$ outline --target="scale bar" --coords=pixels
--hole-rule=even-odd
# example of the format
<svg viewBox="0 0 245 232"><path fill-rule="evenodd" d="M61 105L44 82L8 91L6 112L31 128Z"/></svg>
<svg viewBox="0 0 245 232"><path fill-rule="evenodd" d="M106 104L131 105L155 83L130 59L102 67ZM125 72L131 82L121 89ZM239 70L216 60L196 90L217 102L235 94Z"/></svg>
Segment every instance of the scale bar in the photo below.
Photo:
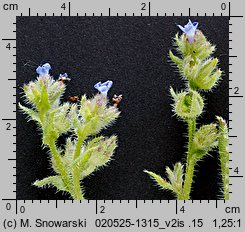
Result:
<svg viewBox="0 0 245 232"><path fill-rule="evenodd" d="M4 121L16 121L16 119L1 119Z"/></svg>
<svg viewBox="0 0 245 232"><path fill-rule="evenodd" d="M1 40L6 41L6 40L9 41L13 41L17 39L7 39L5 38Z"/></svg>

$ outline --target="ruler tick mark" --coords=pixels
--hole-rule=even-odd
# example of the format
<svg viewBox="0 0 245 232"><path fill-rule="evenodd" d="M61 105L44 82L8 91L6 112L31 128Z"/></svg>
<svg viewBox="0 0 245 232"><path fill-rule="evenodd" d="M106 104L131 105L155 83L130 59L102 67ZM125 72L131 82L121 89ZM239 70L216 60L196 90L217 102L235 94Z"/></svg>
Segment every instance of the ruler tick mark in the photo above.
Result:
<svg viewBox="0 0 245 232"><path fill-rule="evenodd" d="M69 16L71 16L71 3L69 2L68 4Z"/></svg>
<svg viewBox="0 0 245 232"><path fill-rule="evenodd" d="M231 13L231 6L229 1L228 6L228 11L229 21L230 19L231 15L230 17Z"/></svg>
<svg viewBox="0 0 245 232"><path fill-rule="evenodd" d="M175 200L175 206L176 214L178 214L178 200Z"/></svg>
<svg viewBox="0 0 245 232"><path fill-rule="evenodd" d="M98 203L96 199L95 203L96 201L96 214L98 214Z"/></svg>
<svg viewBox="0 0 245 232"><path fill-rule="evenodd" d="M149 16L151 16L151 3L150 1L148 6L149 10Z"/></svg>

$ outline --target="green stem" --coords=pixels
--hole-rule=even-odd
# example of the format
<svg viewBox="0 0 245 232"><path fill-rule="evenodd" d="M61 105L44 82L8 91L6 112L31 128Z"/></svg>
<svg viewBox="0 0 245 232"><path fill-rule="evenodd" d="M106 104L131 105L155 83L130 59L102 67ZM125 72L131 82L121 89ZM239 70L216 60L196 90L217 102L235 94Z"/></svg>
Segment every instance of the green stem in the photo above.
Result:
<svg viewBox="0 0 245 232"><path fill-rule="evenodd" d="M186 167L184 184L182 192L176 197L180 200L188 200L190 197L191 188L193 180L194 170L195 163L192 159L193 155L191 151L192 149L192 144L194 135L196 131L196 119L192 119L188 120L188 149L186 163Z"/></svg>
<svg viewBox="0 0 245 232"><path fill-rule="evenodd" d="M224 195L224 200L229 200L229 153L226 149L226 151L219 151L220 157L221 168L222 176L223 187Z"/></svg>
<svg viewBox="0 0 245 232"><path fill-rule="evenodd" d="M54 139L53 141L50 141L49 145L48 143L51 152L54 158L56 164L58 168L59 172L61 176L65 186L66 186L68 191L70 190L70 183L68 174L64 165L57 150Z"/></svg>
<svg viewBox="0 0 245 232"><path fill-rule="evenodd" d="M76 200L80 200L84 199L80 184L80 178L79 173L75 168L72 172L73 185L74 189L74 199ZM86 132L85 134L86 129L85 126L82 131L78 136L78 138L76 144L74 155L74 160L75 160L80 156L81 152L82 145L86 137Z"/></svg>
<svg viewBox="0 0 245 232"><path fill-rule="evenodd" d="M186 163L186 170L188 166L191 158L192 156L191 149L192 151L192 144L194 135L196 131L196 119L190 119L192 120L188 120L188 149Z"/></svg>
<svg viewBox="0 0 245 232"><path fill-rule="evenodd" d="M74 169L72 173L73 179L74 195L74 197L73 195L74 200L82 200L84 199L80 184L80 178L79 173L75 168L75 171Z"/></svg>
<svg viewBox="0 0 245 232"><path fill-rule="evenodd" d="M84 141L87 136L86 135L86 128L85 126L82 130L82 132L78 135L78 139L77 139L74 155L74 160L76 159L80 156L82 145Z"/></svg>
<svg viewBox="0 0 245 232"><path fill-rule="evenodd" d="M191 188L193 180L194 173L194 169L196 162L192 160L191 162L189 159L189 162L187 166L186 167L185 179L183 189L181 193L177 196L178 200L188 200L190 197Z"/></svg>
<svg viewBox="0 0 245 232"><path fill-rule="evenodd" d="M225 200L229 200L229 159L228 142L229 144L228 135L228 131L227 126L224 120L218 117L220 125L219 129L220 131L220 135L218 141L219 156L220 160L221 170L223 186L224 198Z"/></svg>
<svg viewBox="0 0 245 232"><path fill-rule="evenodd" d="M196 119L191 119L189 120L188 121L188 140L189 138L188 143L188 153L190 152L192 145L193 138L196 131Z"/></svg>

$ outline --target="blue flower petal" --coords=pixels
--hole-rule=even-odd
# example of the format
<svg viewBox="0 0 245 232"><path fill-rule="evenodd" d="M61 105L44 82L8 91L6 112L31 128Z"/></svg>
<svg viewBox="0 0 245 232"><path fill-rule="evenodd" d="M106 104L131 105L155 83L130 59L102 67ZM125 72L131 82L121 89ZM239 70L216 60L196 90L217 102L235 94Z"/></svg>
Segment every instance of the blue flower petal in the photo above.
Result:
<svg viewBox="0 0 245 232"><path fill-rule="evenodd" d="M107 96L107 94L113 83L113 82L109 80L103 83L99 82L98 83L94 85L94 88L98 90L102 95Z"/></svg>
<svg viewBox="0 0 245 232"><path fill-rule="evenodd" d="M37 74L41 75L39 76L49 75L49 70L51 69L51 65L48 63L46 63L40 66L38 66L38 68L36 70Z"/></svg>
<svg viewBox="0 0 245 232"><path fill-rule="evenodd" d="M65 77L63 78L68 78L68 74L66 73L62 74L59 74L59 78Z"/></svg>
<svg viewBox="0 0 245 232"><path fill-rule="evenodd" d="M187 35L188 40L190 44L193 42L195 34L195 32L198 26L198 22L194 22L192 23L190 19L189 22L183 27L180 25L177 26Z"/></svg>

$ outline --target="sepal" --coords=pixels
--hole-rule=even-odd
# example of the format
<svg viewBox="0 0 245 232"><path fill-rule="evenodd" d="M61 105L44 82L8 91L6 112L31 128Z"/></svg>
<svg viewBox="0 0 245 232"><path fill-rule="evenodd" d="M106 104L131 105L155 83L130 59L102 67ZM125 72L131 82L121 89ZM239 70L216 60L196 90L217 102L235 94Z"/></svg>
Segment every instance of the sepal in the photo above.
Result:
<svg viewBox="0 0 245 232"><path fill-rule="evenodd" d="M98 133L104 128L105 128L114 122L119 116L120 112L119 112L117 107L112 106L108 106L108 99L100 94L96 94L93 98L89 99L87 99L85 95L83 96L81 100L79 112L82 118L83 123L86 128L88 135L94 135Z"/></svg>
<svg viewBox="0 0 245 232"><path fill-rule="evenodd" d="M174 169L173 171L168 167L167 166L166 171L168 175L168 179L169 179L171 184L173 188L173 190L176 194L180 194L182 190L183 180L183 165L181 163L177 163L174 165Z"/></svg>
<svg viewBox="0 0 245 232"><path fill-rule="evenodd" d="M40 111L47 111L48 109L57 107L59 105L61 96L63 95L65 89L65 85L59 81L55 81L52 77L48 75L43 75L45 76L39 76L34 82L32 81L27 84L24 85L23 88L25 95L24 95L28 104L30 104Z"/></svg>
<svg viewBox="0 0 245 232"><path fill-rule="evenodd" d="M89 175L93 172L99 167L103 166L109 162L110 161L114 151L117 146L117 140L116 136L112 136L109 138L105 138L101 136L102 137L95 138L89 142L88 143L82 150L82 154L75 160L73 165L73 169L75 172L79 172L80 178L82 179Z"/></svg>
<svg viewBox="0 0 245 232"><path fill-rule="evenodd" d="M186 79L187 79L189 83L189 87L193 90L209 90L213 88L217 84L220 77L222 73L218 68L217 70L218 58L207 58L212 54L215 49L215 47L210 44L200 30L196 30L194 40L192 43L189 43L185 34L179 37L177 33L175 40L177 46L177 50L181 53L181 57L176 57L170 50L169 55L171 59L177 66L181 75Z"/></svg>
<svg viewBox="0 0 245 232"><path fill-rule="evenodd" d="M171 96L172 95L174 102L173 107L173 111L174 111L176 115L185 120L192 119L194 119L201 115L201 114L203 110L204 104L203 100L201 96L198 92L190 90L189 92L184 91L179 93L175 93L173 89L171 87L170 92Z"/></svg>
<svg viewBox="0 0 245 232"><path fill-rule="evenodd" d="M182 57L188 56L186 55L191 55L193 59L196 59L203 60L208 57L214 52L215 48L206 38L200 30L196 30L193 43L189 43L188 39L187 41L187 37L184 33L180 36L179 37L178 32L175 37L175 42L177 46L178 51L184 56Z"/></svg>
<svg viewBox="0 0 245 232"><path fill-rule="evenodd" d="M210 125L205 125L201 126L199 130L195 133L193 140L192 147L192 153L194 156L196 161L197 161L203 158L204 154L205 155L214 148L217 147L218 143L218 134L217 125L215 124L208 124Z"/></svg>

